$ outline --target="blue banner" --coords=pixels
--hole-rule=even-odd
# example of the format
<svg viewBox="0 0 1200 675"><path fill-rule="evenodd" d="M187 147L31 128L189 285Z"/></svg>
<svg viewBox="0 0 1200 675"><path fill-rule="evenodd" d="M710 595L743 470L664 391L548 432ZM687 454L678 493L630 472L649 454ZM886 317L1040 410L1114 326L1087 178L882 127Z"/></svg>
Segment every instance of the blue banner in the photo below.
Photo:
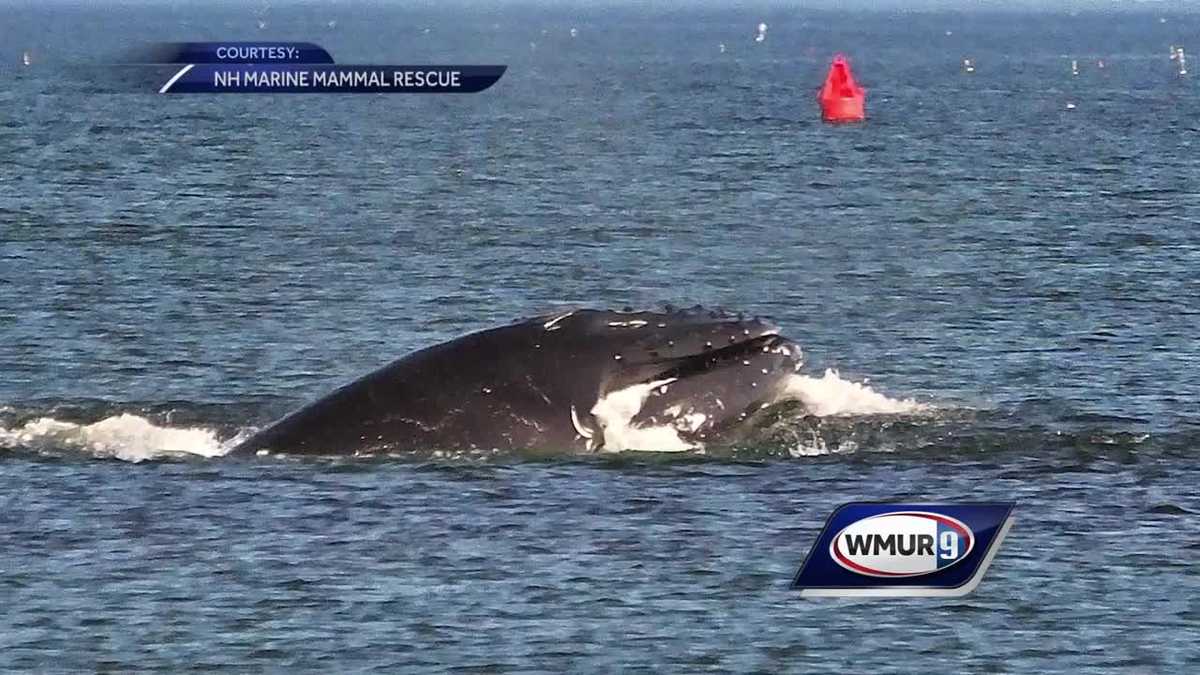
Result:
<svg viewBox="0 0 1200 675"><path fill-rule="evenodd" d="M502 77L507 67L503 65L379 65L335 64L331 55L319 45L309 42L186 42L154 43L141 48L122 62L132 65L180 65L158 85L158 93L476 93L488 89Z"/></svg>
<svg viewBox="0 0 1200 675"><path fill-rule="evenodd" d="M416 66L368 65L336 65L268 63L264 64L190 64L181 69L160 88L160 93L475 93L485 90L497 82L506 70L506 66L490 65L456 66L436 65Z"/></svg>

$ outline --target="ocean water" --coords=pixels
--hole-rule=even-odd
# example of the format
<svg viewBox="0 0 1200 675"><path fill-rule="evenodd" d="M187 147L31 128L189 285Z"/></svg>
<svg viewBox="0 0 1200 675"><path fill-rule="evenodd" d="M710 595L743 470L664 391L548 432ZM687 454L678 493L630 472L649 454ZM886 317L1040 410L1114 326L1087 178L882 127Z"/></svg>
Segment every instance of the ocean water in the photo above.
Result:
<svg viewBox="0 0 1200 675"><path fill-rule="evenodd" d="M367 4L276 7L234 6L8 7L0 35L0 563L0 670L8 671L633 672L1195 672L1200 666L1200 341L1200 101L1193 76L1179 77L1166 51L1198 34L1200 16L1166 12L1108 14L834 13L792 8L388 8ZM753 444L709 452L294 460L221 458L233 441L290 409L407 352L463 333L565 306L648 306L714 304L772 317L806 351L802 401ZM787 586L829 512L845 500L1017 500L1016 524L977 592L957 600L801 600ZM114 70L99 65L144 40L312 39L345 63L506 63L510 69L492 90L472 96L165 96L113 93ZM865 125L822 125L813 96L832 52L846 51L869 94Z"/></svg>

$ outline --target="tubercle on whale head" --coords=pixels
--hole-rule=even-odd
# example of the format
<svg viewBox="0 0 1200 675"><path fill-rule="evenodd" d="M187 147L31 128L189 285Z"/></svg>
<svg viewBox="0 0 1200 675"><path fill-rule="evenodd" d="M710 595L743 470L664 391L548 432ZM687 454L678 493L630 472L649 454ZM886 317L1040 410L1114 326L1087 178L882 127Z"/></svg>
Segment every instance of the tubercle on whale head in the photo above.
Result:
<svg viewBox="0 0 1200 675"><path fill-rule="evenodd" d="M667 361L704 354L779 333L779 326L766 319L697 305L686 309L677 309L668 305L664 311L653 311L576 309L534 318L545 333L566 338L600 338L612 347L612 360L626 366Z"/></svg>
<svg viewBox="0 0 1200 675"><path fill-rule="evenodd" d="M634 337L623 356L629 364L664 362L694 357L712 353L779 333L780 328L769 320L699 307L673 312L648 325Z"/></svg>
<svg viewBox="0 0 1200 675"><path fill-rule="evenodd" d="M753 367L764 375L798 371L802 364L802 352L798 344L788 338L775 334L767 334L752 339L696 355L658 363L659 368L651 370L657 378L667 377L682 378L693 374L731 368Z"/></svg>

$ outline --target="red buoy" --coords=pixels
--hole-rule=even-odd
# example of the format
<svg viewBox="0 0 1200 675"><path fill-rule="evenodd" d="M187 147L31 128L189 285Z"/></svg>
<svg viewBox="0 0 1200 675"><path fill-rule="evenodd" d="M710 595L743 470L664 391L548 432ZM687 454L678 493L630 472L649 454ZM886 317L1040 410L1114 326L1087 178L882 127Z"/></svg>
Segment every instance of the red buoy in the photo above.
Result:
<svg viewBox="0 0 1200 675"><path fill-rule="evenodd" d="M845 55L838 54L834 57L824 83L817 97L822 110L823 119L828 122L856 122L865 120L865 90L856 83Z"/></svg>

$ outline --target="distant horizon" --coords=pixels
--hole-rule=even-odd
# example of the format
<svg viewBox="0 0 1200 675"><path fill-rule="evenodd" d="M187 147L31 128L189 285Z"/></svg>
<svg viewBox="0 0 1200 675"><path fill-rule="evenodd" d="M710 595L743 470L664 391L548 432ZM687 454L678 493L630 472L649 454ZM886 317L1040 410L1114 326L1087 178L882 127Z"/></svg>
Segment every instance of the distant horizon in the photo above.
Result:
<svg viewBox="0 0 1200 675"><path fill-rule="evenodd" d="M502 0L498 2L482 2L478 0L419 0L400 6L388 0L230 0L116 0L107 4L108 9L117 10L130 7L168 6L178 8L195 6L210 7L242 7L254 11L286 10L290 7L318 5L329 8L364 6L414 10L436 9L448 6L477 8L482 11L495 12L507 9L542 7L548 9L591 9L614 8L642 9L652 13L684 9L718 9L730 12L789 9L799 12L809 11L894 12L898 11L970 13L977 11L1032 14L1158 12L1168 15L1200 13L1200 0L810 0L800 3L790 0L761 0L738 7L730 7L722 0L669 0L648 5L640 0ZM30 9L71 6L101 9L93 0L4 0L5 7Z"/></svg>

